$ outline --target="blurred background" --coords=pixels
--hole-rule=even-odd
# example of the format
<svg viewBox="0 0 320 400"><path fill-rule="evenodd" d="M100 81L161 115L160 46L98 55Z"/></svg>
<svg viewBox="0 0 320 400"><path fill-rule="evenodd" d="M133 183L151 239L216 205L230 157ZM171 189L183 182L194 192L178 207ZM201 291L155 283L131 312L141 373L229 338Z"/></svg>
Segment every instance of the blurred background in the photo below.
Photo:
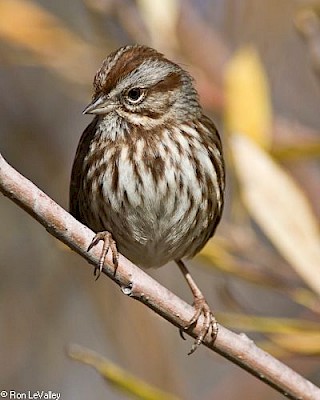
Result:
<svg viewBox="0 0 320 400"><path fill-rule="evenodd" d="M76 0L62 1L0 0L0 151L9 163L67 209L70 171L79 137L92 118L81 113L90 100L93 77L103 60L111 51L125 44L138 43L150 45L182 65L194 76L202 105L218 126L223 138L227 163L227 202L223 220L215 236L198 257L188 263L194 277L222 324L237 332L244 332L257 343L316 384L320 385L320 238L319 231L320 201L320 1L286 0L161 0ZM147 383L164 391L181 399L282 399L280 395L226 360L202 347L188 358L191 340L182 341L176 329L145 307L123 295L116 285L104 277L95 282L92 267L53 238L35 221L6 198L0 196L0 389L23 391L50 390L61 393L62 399L128 399L129 395L107 383L96 370L70 358L69 344L78 344L93 350ZM192 298L177 267L172 264L149 273L175 293L189 302Z"/></svg>

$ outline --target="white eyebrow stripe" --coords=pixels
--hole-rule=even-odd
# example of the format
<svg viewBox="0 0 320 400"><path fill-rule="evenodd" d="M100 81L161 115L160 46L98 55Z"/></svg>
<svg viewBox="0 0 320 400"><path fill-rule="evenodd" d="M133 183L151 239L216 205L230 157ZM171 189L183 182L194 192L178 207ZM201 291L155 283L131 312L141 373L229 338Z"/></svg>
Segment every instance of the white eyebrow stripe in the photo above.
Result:
<svg viewBox="0 0 320 400"><path fill-rule="evenodd" d="M146 87L151 87L159 82L164 80L166 77L174 72L177 72L177 68L174 64L170 64L164 61L160 62L156 60L149 59L144 61L134 70L120 80L114 89L109 93L110 97L127 89L133 86Z"/></svg>

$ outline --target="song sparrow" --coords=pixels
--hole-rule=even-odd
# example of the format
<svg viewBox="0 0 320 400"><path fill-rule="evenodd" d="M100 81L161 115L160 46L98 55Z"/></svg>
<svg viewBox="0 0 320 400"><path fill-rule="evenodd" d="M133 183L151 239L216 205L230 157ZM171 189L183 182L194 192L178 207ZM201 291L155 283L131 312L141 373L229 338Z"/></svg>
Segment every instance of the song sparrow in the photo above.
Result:
<svg viewBox="0 0 320 400"><path fill-rule="evenodd" d="M170 61L153 49L145 46L135 45L120 48L109 55L95 75L93 100L83 113L96 114L93 120L85 130L79 142L72 170L70 189L70 213L98 233L89 248L102 239L105 243L100 265L101 271L106 253L111 245L115 265L117 261L117 250L140 267L159 267L174 259L187 281L194 296L195 313L187 328L196 323L200 315L204 315L204 322L199 336L192 347L191 352L196 349L210 329L214 338L217 332L217 324L204 297L181 260L192 257L199 252L213 234L220 220L224 201L224 165L220 137L212 121L203 114L191 76L178 65Z"/></svg>

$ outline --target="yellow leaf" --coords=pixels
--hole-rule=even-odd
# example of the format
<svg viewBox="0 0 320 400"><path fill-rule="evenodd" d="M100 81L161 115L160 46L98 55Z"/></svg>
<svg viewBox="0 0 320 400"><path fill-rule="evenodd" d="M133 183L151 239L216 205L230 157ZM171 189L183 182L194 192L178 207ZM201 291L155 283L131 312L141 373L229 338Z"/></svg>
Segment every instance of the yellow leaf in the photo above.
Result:
<svg viewBox="0 0 320 400"><path fill-rule="evenodd" d="M318 158L320 157L320 142L316 142L308 143L301 143L293 145L277 148L272 151L272 155L276 158L282 161L301 159L305 159Z"/></svg>
<svg viewBox="0 0 320 400"><path fill-rule="evenodd" d="M251 268L240 262L230 253L226 250L220 242L219 244L219 238L215 237L215 240L209 241L205 247L201 251L197 257L202 261L217 269L226 274L229 274L239 278L247 281L270 286L275 287L279 286L280 282L277 281L275 277L271 277L253 268Z"/></svg>
<svg viewBox="0 0 320 400"><path fill-rule="evenodd" d="M259 144L262 148L269 148L271 143L271 129L272 113L268 82L264 69L258 56L254 49L250 48L244 48L237 53L229 63L226 69L225 82L225 93L226 99L225 110L225 125L229 132L234 133L241 133L246 135Z"/></svg>
<svg viewBox="0 0 320 400"><path fill-rule="evenodd" d="M91 64L89 55L93 53L92 48L79 37L68 29L59 19L29 0L1 0L0 5L0 39L7 41L9 44L20 47L30 52L37 61L39 63L54 70L64 77L74 82L81 83L91 80L92 71L96 68Z"/></svg>
<svg viewBox="0 0 320 400"><path fill-rule="evenodd" d="M237 313L229 313L225 312L223 313L217 313L218 320L224 325L233 329L249 332L256 332L283 335L296 335L320 334L320 323L301 319L266 317Z"/></svg>
<svg viewBox="0 0 320 400"><path fill-rule="evenodd" d="M231 146L236 170L240 179L242 195L249 212L282 255L313 290L320 295L320 233L316 218L313 214L309 204L303 193L293 180L280 166L276 164L266 152L260 148L250 139L242 135L232 135L231 140Z"/></svg>
<svg viewBox="0 0 320 400"><path fill-rule="evenodd" d="M320 354L320 331L316 332L300 332L295 334L285 335L271 335L270 339L282 348L293 353L307 354L310 355Z"/></svg>
<svg viewBox="0 0 320 400"><path fill-rule="evenodd" d="M119 390L129 395L134 398L142 400L178 400L177 397L154 387L146 383L117 366L97 353L84 347L77 345L73 345L68 349L68 353L71 358L93 367L112 385Z"/></svg>

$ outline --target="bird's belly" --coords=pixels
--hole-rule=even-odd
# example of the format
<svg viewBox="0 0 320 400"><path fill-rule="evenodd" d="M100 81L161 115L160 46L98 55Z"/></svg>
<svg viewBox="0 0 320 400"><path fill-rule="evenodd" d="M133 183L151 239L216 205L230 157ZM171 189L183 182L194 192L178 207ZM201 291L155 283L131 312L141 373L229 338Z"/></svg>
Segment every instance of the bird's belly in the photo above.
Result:
<svg viewBox="0 0 320 400"><path fill-rule="evenodd" d="M201 249L211 235L217 208L217 195L213 189L216 185L216 174L207 153L199 150L199 166L202 179L200 179L190 157L163 158L161 163L155 157L149 167L141 161L135 164L128 161L127 149L122 149L117 164L117 174L111 162L106 162L106 170L94 187L86 191L91 193L90 205L91 221L95 219L95 224L90 227L96 231L107 230L111 232L118 246L118 250L133 262L143 267L155 267L163 265L171 260L191 257Z"/></svg>
<svg viewBox="0 0 320 400"><path fill-rule="evenodd" d="M142 267L158 267L174 259L179 259L187 255L187 249L190 245L190 241L192 237L191 229L194 229L194 220L190 214L189 218L186 213L178 219L175 215L163 210L161 214L157 212L153 213L149 208L148 212L142 209L136 208L115 217L112 222L110 218L110 229L118 245L119 251L133 262ZM112 210L109 215L114 215Z"/></svg>
<svg viewBox="0 0 320 400"><path fill-rule="evenodd" d="M205 243L207 239L206 233L212 213L207 213L208 201L201 195L196 198L197 190L191 196L189 190L183 192L173 191L162 195L158 193L153 195L141 196L140 201L135 203L131 203L127 193L115 203L108 199L105 204L103 215L100 214L100 219L103 223L99 230L105 229L110 231L117 243L119 251L134 263L142 267L159 267L172 260L193 256Z"/></svg>

